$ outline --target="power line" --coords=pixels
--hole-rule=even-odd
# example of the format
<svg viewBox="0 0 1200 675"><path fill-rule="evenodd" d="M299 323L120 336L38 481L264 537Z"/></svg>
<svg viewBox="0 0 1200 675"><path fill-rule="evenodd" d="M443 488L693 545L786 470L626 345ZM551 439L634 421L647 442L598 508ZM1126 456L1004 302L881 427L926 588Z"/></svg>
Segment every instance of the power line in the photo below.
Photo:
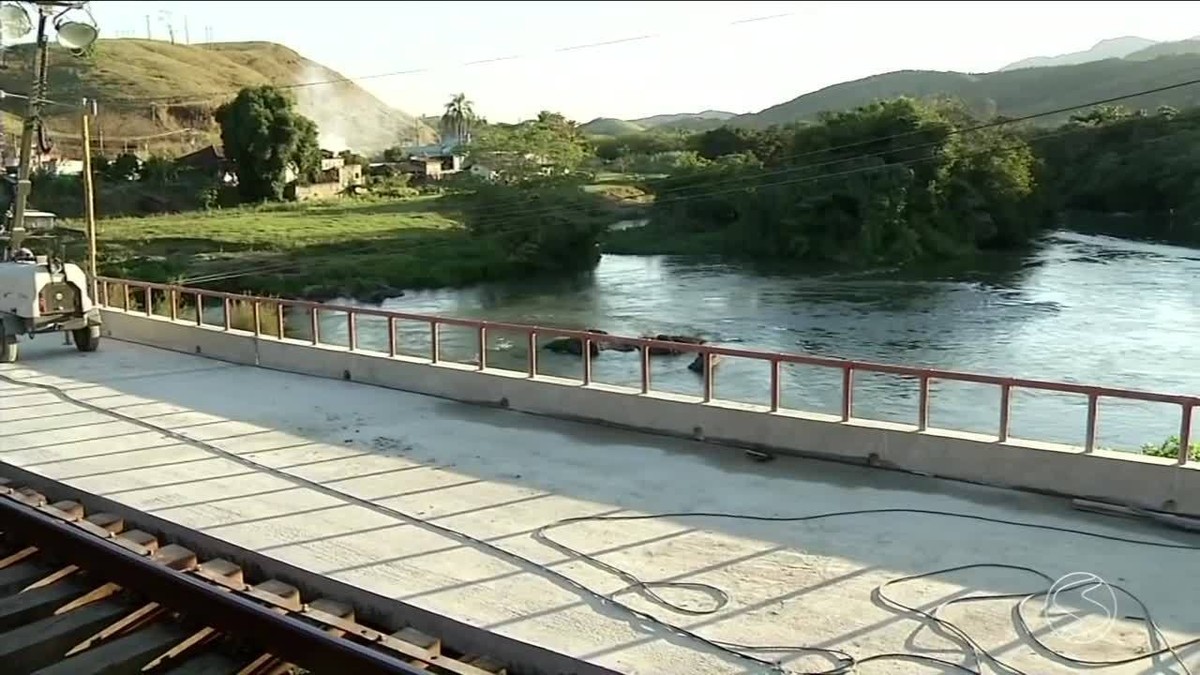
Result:
<svg viewBox="0 0 1200 675"><path fill-rule="evenodd" d="M341 77L312 82L272 85L281 89L297 89L318 86L413 75L452 69L485 65L503 62L528 59L548 55L558 54L646 41L671 35L671 31L640 35L565 46L552 49L548 52L504 55L450 64L372 74L355 77ZM184 97L112 97L105 102L158 103L174 105L194 105L208 103L211 98L237 94L240 89L195 94ZM794 16L794 11L770 15L749 17L715 24L719 26L738 26L772 21Z"/></svg>
<svg viewBox="0 0 1200 675"><path fill-rule="evenodd" d="M733 193L745 189L788 185L805 181L787 181L763 184L760 179L776 176L781 176L897 154L937 147L943 143L943 139L897 148L891 148L866 155L838 158L814 164L808 164L752 173L740 176L715 178L711 181L664 189L656 193L656 203L661 204ZM1018 124L1037 119L1200 84L1200 78L1053 109L951 130L944 137L958 136ZM928 129L917 129L886 136L861 140L832 147L803 152L783 159L789 161L838 152L926 134ZM517 208L492 212L483 220L481 224L498 224L515 218L548 215L558 212L562 207L548 207L544 209ZM846 172L811 177L815 180L849 176L855 173L879 170L908 164L908 162L892 162L876 167L867 167ZM695 192L707 186L727 185L741 182L747 183L743 187L731 188L716 192ZM657 199L662 196L683 192L688 195L685 199ZM1054 133L1029 139L1034 141L1047 139L1062 134ZM932 157L914 161L929 161ZM1004 149L1013 149L1023 144L1018 145Z"/></svg>
<svg viewBox="0 0 1200 675"><path fill-rule="evenodd" d="M697 192L707 186L704 182L661 190L656 196L684 192L675 198L656 199L655 204L660 205L735 193L746 189L769 188L845 177L917 164L939 158L940 154L909 160L790 180L762 183L762 179L874 159L879 157L940 146L944 138L934 141L880 151L870 154L843 158L739 176L718 178L706 184L712 186L746 182L744 186ZM1200 78L1011 118L1007 118L947 131L946 137L978 132L1021 123L1036 119L1200 84ZM258 268L197 276L180 282L194 284L224 281L261 274L272 274L289 271L301 265L294 263L282 263ZM560 212L563 206L552 206L538 209L517 208L490 213L476 225L494 226L522 218L550 215ZM868 139L792 155L790 160L825 154L921 135L929 130L918 129L882 137ZM1053 132L1028 139L1032 142L1088 130L1086 127ZM974 156L1023 147L1023 142L1009 146L966 155ZM506 236L536 229L541 226L531 226L527 228L508 229L494 236ZM344 253L356 255L360 252L352 249ZM445 245L442 241L424 246Z"/></svg>
<svg viewBox="0 0 1200 675"><path fill-rule="evenodd" d="M935 141L878 151L871 154L839 158L813 164L804 164L732 177L718 177L706 183L702 181L691 185L668 188L658 192L656 196L675 193L690 193L707 185L713 186L741 182L749 182L746 186L735 190L765 186L758 181L765 177L780 176L896 154L940 146L944 138ZM1025 122L1030 120L1137 97L1151 93L1200 84L1200 78L1180 83L1037 113L951 130L946 133L947 137L979 132ZM862 140L837 146L800 153L784 159L793 160L836 152L926 134L928 130L918 129L887 136ZM521 214L522 209L507 213L503 209L488 215L497 219ZM1055 136L1055 132L1048 135L1036 136L1029 140L1040 140ZM695 195L695 198L730 192L726 191L719 193L704 193ZM904 163L892 162L872 169L898 165ZM656 204L665 201L656 199ZM1065 132L1072 132L1076 129L1069 129ZM1087 131L1085 127L1078 131ZM787 181L780 184L791 184Z"/></svg>
<svg viewBox="0 0 1200 675"><path fill-rule="evenodd" d="M930 156L824 174L715 190L709 190L656 201L654 205L671 204L741 192L750 189L766 189L810 183L905 168L939 159L944 154L938 153ZM180 280L180 284L204 284L266 274L288 273L309 264L304 262L287 262L270 265L213 273ZM531 217L550 215L562 212L567 207L557 206L534 209L517 209L507 213L490 214L474 224L493 227ZM1068 128L1040 135L1009 145L960 155L965 158L983 156L1026 147L1029 143L1087 132L1089 128ZM525 232L532 232L541 228L541 224L507 229L481 236L501 238ZM420 252L454 244L438 241L406 247L405 253ZM345 255L358 255L374 253L374 248L370 243L341 252ZM796 169L814 169L834 163L852 163L872 156L859 156L828 163L803 166ZM1142 141L1147 144L1171 139L1192 129ZM768 172L753 175L747 179L755 179L772 175ZM727 182L734 182L746 179L739 177Z"/></svg>
<svg viewBox="0 0 1200 675"><path fill-rule="evenodd" d="M1081 109L1094 107L1200 84L1200 78L1126 94L1119 95L1075 105L1029 114L1013 118L1005 118L968 127L949 130L945 135L948 137L983 131L1026 122L1041 118L1059 115ZM872 138L831 147L814 150L780 158L780 161L789 161L877 144L928 133L928 129L918 129L887 136ZM840 158L823 164L781 168L753 176L777 175L850 161L854 158ZM924 144L884 150L865 157L874 157L939 145L942 139ZM679 190L691 189L695 186L690 186ZM672 191L668 189L659 194Z"/></svg>

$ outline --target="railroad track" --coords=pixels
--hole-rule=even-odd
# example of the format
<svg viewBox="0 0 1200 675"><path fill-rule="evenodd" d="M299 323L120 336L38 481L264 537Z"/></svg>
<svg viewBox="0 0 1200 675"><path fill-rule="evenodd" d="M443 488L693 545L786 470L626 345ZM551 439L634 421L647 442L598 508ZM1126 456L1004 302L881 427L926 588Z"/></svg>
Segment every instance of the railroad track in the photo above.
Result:
<svg viewBox="0 0 1200 675"><path fill-rule="evenodd" d="M201 559L193 551L137 528L137 523L111 513L89 511L83 503L67 500L53 501L43 492L0 478L0 673L51 675L122 675L126 673L169 673L183 675L239 675L423 673L466 675L520 675L492 657L458 653L435 637L410 627L369 627L355 620L355 608L335 598L304 598L296 587L273 578L252 579L240 566L222 558Z"/></svg>

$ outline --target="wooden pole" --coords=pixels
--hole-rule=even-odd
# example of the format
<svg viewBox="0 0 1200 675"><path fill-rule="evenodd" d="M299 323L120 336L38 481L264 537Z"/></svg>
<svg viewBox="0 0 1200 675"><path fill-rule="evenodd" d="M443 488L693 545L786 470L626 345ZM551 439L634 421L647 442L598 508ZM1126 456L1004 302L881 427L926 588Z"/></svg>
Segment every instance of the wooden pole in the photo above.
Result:
<svg viewBox="0 0 1200 675"><path fill-rule="evenodd" d="M90 118L95 114L95 101L84 98L83 103L83 112L81 122L83 153L83 176L88 263L87 269L90 279L90 290L92 301L96 302L98 297L97 270L97 237L94 202L94 191L91 152Z"/></svg>

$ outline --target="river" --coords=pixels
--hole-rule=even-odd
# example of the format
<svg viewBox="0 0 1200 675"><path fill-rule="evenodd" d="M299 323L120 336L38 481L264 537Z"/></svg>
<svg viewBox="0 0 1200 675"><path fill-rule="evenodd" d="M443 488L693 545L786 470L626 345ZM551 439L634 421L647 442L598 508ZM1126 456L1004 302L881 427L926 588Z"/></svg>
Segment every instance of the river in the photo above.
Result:
<svg viewBox="0 0 1200 675"><path fill-rule="evenodd" d="M662 333L702 335L714 343L995 374L1189 394L1200 393L1200 252L1191 249L1060 231L1046 236L1029 254L1006 257L993 265L920 278L889 273L814 275L760 274L719 262L656 256L604 256L595 272L575 279L410 293L384 303L385 308L408 312L564 327L595 328L626 335ZM1013 397L1012 436L1081 444L1086 408L1084 397L1020 392ZM1099 446L1130 450L1178 433L1178 407L1105 401L1099 410ZM934 383L930 424L946 428L995 433L998 417L998 389L984 385ZM913 423L916 418L916 384L893 376L856 376L856 416ZM783 373L783 404L789 408L836 413L839 377L835 371L788 366ZM727 359L715 370L717 398L760 403L768 401L766 364ZM689 357L653 358L653 386L661 390L698 394L700 377L688 370ZM605 352L593 361L595 381L637 386L639 375L637 354ZM520 336L490 335L489 364L523 370L526 350ZM444 358L465 361L475 356L474 332L447 327L442 338ZM579 377L580 358L540 351L541 372ZM429 339L426 326L401 324L401 352L427 356ZM381 324L364 321L359 338L365 348L386 344ZM332 343L345 342L345 320L324 316L322 337Z"/></svg>

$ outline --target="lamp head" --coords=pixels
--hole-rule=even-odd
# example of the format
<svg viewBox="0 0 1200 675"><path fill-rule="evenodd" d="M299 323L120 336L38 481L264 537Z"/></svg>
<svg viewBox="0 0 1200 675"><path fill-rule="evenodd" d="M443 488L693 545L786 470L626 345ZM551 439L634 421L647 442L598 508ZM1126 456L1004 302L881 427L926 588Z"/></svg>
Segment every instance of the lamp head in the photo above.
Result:
<svg viewBox="0 0 1200 675"><path fill-rule="evenodd" d="M6 3L0 6L0 38L5 42L13 42L29 34L33 27L29 16L25 9L18 5Z"/></svg>
<svg viewBox="0 0 1200 675"><path fill-rule="evenodd" d="M87 22L72 20L57 20L55 24L57 35L57 41L65 48L73 52L83 52L93 45L100 35L96 26Z"/></svg>

